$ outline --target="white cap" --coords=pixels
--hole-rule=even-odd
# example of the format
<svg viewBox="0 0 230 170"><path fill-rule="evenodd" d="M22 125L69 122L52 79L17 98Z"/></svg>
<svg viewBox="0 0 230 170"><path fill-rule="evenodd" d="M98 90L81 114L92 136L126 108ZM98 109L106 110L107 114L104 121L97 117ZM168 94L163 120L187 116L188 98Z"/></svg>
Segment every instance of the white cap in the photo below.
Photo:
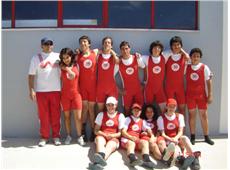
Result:
<svg viewBox="0 0 230 170"><path fill-rule="evenodd" d="M107 98L106 103L107 104L112 104L116 105L117 103L117 101L115 97L110 96L110 97Z"/></svg>

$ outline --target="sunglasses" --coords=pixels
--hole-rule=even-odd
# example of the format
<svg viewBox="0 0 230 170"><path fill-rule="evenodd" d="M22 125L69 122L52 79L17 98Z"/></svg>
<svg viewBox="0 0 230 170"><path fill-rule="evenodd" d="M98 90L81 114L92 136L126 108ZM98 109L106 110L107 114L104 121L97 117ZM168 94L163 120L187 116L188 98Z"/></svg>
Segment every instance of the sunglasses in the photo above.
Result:
<svg viewBox="0 0 230 170"><path fill-rule="evenodd" d="M51 42L46 42L48 43L44 43L43 45L48 46L52 46L54 44Z"/></svg>

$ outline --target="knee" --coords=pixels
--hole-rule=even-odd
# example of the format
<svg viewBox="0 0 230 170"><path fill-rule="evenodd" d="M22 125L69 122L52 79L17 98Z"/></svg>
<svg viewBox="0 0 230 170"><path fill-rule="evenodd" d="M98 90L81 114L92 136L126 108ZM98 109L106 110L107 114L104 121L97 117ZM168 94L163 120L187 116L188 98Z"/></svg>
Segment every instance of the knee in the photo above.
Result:
<svg viewBox="0 0 230 170"><path fill-rule="evenodd" d="M188 137L183 135L183 136L180 137L180 141L181 140L183 144L188 143L189 140Z"/></svg>

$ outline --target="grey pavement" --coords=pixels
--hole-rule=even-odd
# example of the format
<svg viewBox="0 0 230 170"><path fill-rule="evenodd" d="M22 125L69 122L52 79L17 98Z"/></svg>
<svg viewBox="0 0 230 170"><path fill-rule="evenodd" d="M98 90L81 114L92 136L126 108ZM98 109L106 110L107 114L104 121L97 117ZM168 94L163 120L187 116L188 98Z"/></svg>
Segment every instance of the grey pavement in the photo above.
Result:
<svg viewBox="0 0 230 170"><path fill-rule="evenodd" d="M7 139L2 139L1 155L2 153L1 162L1 169L33 169L60 169L67 170L71 169L80 170L85 170L88 168L88 164L92 161L92 155L94 154L95 148L94 143L88 143L88 145L84 147L79 146L76 142L76 139L69 145L54 146L51 142L44 147L37 147L38 139L5 138ZM196 144L193 147L194 151L201 151L201 157L200 159L201 169L208 169L206 170L215 169L227 169L227 150L228 140L227 136L220 136L214 139L215 145L211 146L204 142L203 143L203 139L198 140ZM115 169L122 170L143 170L143 167L132 168L128 166L128 161L126 153L123 149L119 149L119 150L112 154L107 161L108 165L103 169L107 170L111 170ZM168 168L159 162L153 160L157 165L155 169L166 169L170 170L179 169L176 167ZM140 157L140 154L137 155Z"/></svg>

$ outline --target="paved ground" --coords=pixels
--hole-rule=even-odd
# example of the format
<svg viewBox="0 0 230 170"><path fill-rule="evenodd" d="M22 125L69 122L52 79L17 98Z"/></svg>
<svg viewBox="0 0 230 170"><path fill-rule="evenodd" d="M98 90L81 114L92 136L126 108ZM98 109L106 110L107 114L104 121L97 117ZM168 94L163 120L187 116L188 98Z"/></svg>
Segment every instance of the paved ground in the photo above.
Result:
<svg viewBox="0 0 230 170"><path fill-rule="evenodd" d="M9 139L2 139L2 143L1 152L2 156L1 161L1 169L33 169L60 169L67 170L71 169L80 170L86 170L90 161L95 150L95 147L93 143L88 144L88 146L84 147L79 146L74 140L72 145L67 145L55 146L52 144L48 144L44 147L37 147L37 139L21 139L11 138ZM227 169L227 145L228 141L227 137L219 137L214 139L216 145L211 146L203 142L203 139L199 140L194 146L194 150L200 150L202 153L200 160L201 165L201 169L208 169L206 170L215 169ZM135 168L131 168L126 165L128 161L124 150L120 149L112 155L108 160L108 166L106 166L105 170L110 170L114 169L121 170L141 170L145 168L139 167ZM176 167L167 168L161 164L162 163L157 162L157 167L154 169L169 169L167 170L179 169Z"/></svg>

